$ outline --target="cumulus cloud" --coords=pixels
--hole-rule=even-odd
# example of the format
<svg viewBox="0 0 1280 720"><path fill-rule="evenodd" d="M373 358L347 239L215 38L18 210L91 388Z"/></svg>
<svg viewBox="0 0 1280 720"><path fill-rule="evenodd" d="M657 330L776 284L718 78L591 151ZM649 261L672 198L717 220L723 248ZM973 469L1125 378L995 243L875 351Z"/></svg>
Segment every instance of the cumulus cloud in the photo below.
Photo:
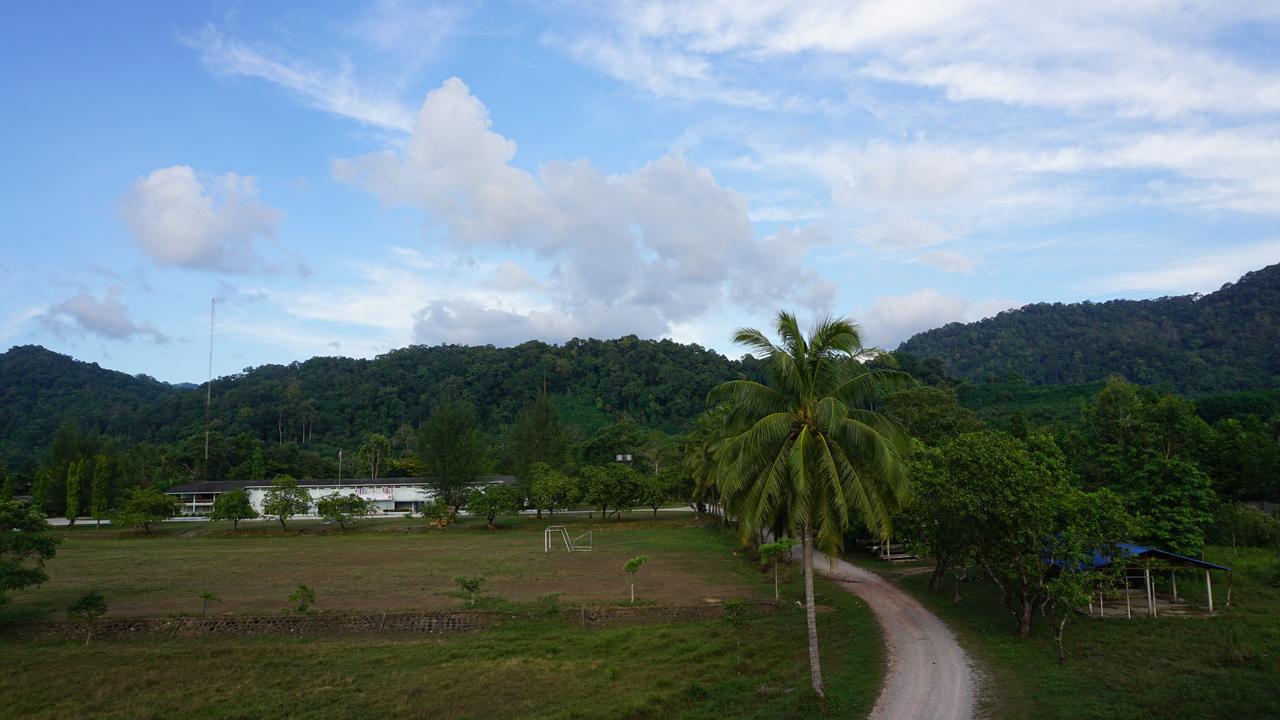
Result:
<svg viewBox="0 0 1280 720"><path fill-rule="evenodd" d="M141 249L159 265L224 272L248 272L265 266L254 247L256 240L273 237L282 212L257 201L258 189L254 178L233 173L202 178L189 166L178 165L156 170L134 182L121 201L121 217Z"/></svg>
<svg viewBox="0 0 1280 720"><path fill-rule="evenodd" d="M825 100L798 106L845 115L871 115L892 142L844 152L837 147L797 151L789 129L786 153L829 182L837 216L848 207L866 215L840 219L879 245L891 236L927 246L980 229L1036 217L1046 206L1090 213L1106 203L1145 203L1273 215L1280 213L1275 119L1280 110L1280 78L1269 55L1235 39L1244 27L1263 34L1280 24L1280 6L1274 3L1160 2L1075 2L1045 6L973 0L903 3L880 0L817 0L801 3L687 3L674 0L639 0L607 6L578 27L577 35L557 44L574 56L656 96L779 109L778 103L743 103L737 97L776 99L780 89L798 87ZM1099 176L1133 170L1153 173L1148 185L1118 195ZM934 228L923 234L877 230L911 230L907 222Z"/></svg>
<svg viewBox="0 0 1280 720"><path fill-rule="evenodd" d="M71 332L95 335L106 339L128 341L139 337L158 344L167 342L169 338L150 323L134 321L128 308L121 300L122 288L114 285L100 301L83 290L70 298L48 308L40 317L46 327L57 334L65 335Z"/></svg>
<svg viewBox="0 0 1280 720"><path fill-rule="evenodd" d="M513 164L517 144L493 130L488 111L460 79L452 78L426 96L407 144L332 163L333 176L376 195L386 205L419 207L455 247L469 250L496 249L529 253L550 268L547 280L552 312L535 316L529 308L515 311L538 337L629 333L662 334L671 324L698 316L729 298L747 305L790 301L829 306L834 291L803 263L804 252L822 237L788 230L763 239L755 235L745 197L720 185L710 172L675 154L661 157L628 174L606 175L585 160L546 163L535 175ZM511 333L510 308L440 301L418 313L418 334L449 331L461 325L452 318L465 317L478 325L492 325L496 334ZM509 266L501 271L521 285L530 284Z"/></svg>
<svg viewBox="0 0 1280 720"><path fill-rule="evenodd" d="M1001 311L1015 307L1019 304L999 299L972 301L957 296L945 295L934 288L925 288L903 295L878 297L864 313L855 314L863 324L868 342L877 346L891 348L919 332L944 325L951 322L971 322L995 315Z"/></svg>

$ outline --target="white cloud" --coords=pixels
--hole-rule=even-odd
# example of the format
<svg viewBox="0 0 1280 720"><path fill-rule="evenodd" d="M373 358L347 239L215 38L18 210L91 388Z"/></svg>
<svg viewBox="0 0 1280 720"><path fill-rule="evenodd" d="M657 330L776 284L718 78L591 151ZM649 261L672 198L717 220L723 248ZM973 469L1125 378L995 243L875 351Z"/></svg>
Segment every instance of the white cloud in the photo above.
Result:
<svg viewBox="0 0 1280 720"><path fill-rule="evenodd" d="M45 325L56 334L63 335L72 332L93 334L106 339L128 341L136 337L147 338L152 342L159 344L167 342L169 338L150 323L134 321L129 309L121 300L122 288L113 285L101 301L83 291L64 301L50 307L40 316Z"/></svg>
<svg viewBox="0 0 1280 720"><path fill-rule="evenodd" d="M312 107L374 126L395 131L408 131L412 123L412 112L390 93L373 90L364 82L357 78L351 63L343 58L337 69L316 68L300 61L273 56L270 52L227 37L211 25L193 37L183 38L184 42L199 52L203 63L213 71L223 75L258 78L282 87L292 92ZM394 39L385 27L375 22L363 30L371 36L390 42Z"/></svg>
<svg viewBox="0 0 1280 720"><path fill-rule="evenodd" d="M512 164L517 144L492 130L487 108L455 77L427 95L406 145L332 163L337 179L362 187L386 204L420 207L456 248L525 252L547 267L545 306L512 309L473 299L469 304L437 295L418 317L419 332L454 332L461 326L458 317L493 326L500 335L512 332L511 312L523 316L526 330L563 338L575 335L664 334L672 323L699 316L729 298L749 306L791 301L829 306L834 291L803 263L804 253L824 236L787 230L763 239L754 234L745 197L720 185L709 172L674 154L662 157L627 175L605 175L585 160L546 163L535 175ZM515 268L501 269L512 280Z"/></svg>
<svg viewBox="0 0 1280 720"><path fill-rule="evenodd" d="M574 39L563 43L573 55L660 96L699 97L726 103L724 87L755 98L772 94L754 81L761 68L777 59L797 56L847 58L864 78L940 89L953 101L983 100L1015 105L1076 109L1102 108L1123 116L1178 117L1200 112L1242 114L1280 111L1280 80L1266 69L1251 67L1212 48L1220 32L1252 22L1275 20L1280 13L1274 4L1198 2L1077 2L1046 6L979 0L900 3L889 0L815 0L799 3L689 3L676 0L619 3ZM833 81L849 77L843 66Z"/></svg>
<svg viewBox="0 0 1280 720"><path fill-rule="evenodd" d="M1172 293L1211 292L1227 282L1233 282L1246 273L1280 261L1280 240L1270 240L1246 246L1206 253L1197 257L1182 259L1155 267L1110 275L1088 284L1087 290L1108 294L1130 291Z"/></svg>
<svg viewBox="0 0 1280 720"><path fill-rule="evenodd" d="M938 250L925 253L918 257L919 262L947 272L969 274L973 272L977 264L974 259L958 252L947 250Z"/></svg>
<svg viewBox="0 0 1280 720"><path fill-rule="evenodd" d="M925 288L903 295L878 297L866 311L855 318L862 322L868 342L877 346L891 348L919 332L941 326L951 322L971 322L995 315L1001 311L1016 307L1019 303L999 299L972 301L956 296L945 295L933 288Z"/></svg>
<svg viewBox="0 0 1280 720"><path fill-rule="evenodd" d="M190 166L178 165L159 169L134 182L122 200L121 215L139 247L159 265L225 272L246 272L263 267L263 260L254 250L256 239L272 237L282 212L257 201L258 190L254 178L233 173L201 179Z"/></svg>

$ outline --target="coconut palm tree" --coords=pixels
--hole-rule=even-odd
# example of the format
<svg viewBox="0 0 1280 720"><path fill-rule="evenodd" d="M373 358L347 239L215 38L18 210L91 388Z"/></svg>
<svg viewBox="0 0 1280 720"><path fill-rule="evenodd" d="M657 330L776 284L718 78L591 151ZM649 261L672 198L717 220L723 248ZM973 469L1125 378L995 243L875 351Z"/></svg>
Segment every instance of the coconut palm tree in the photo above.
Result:
<svg viewBox="0 0 1280 720"><path fill-rule="evenodd" d="M846 319L824 319L805 338L793 314L783 311L777 317L778 345L756 329L738 329L733 339L767 358L766 383L737 379L714 388L708 401L729 407L726 436L718 453L716 483L730 513L736 516L744 539L765 530L800 536L802 542L806 608L812 686L819 697L825 697L821 675L813 586L813 554L815 547L829 554L840 551L851 513L856 513L870 530L884 536L890 532L892 515L908 497L908 479L900 454L906 439L899 427L877 410L877 400L888 386L906 377L893 370L867 368L863 362L874 353L863 347L858 327Z"/></svg>

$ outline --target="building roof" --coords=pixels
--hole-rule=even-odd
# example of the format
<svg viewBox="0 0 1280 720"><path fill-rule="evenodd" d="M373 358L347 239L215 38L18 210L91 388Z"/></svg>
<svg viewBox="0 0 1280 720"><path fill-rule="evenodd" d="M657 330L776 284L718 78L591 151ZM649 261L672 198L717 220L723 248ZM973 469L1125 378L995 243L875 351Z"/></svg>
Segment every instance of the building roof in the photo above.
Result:
<svg viewBox="0 0 1280 720"><path fill-rule="evenodd" d="M213 494L248 488L270 488L273 484L272 480L247 480L205 481L174 486L166 490L166 494ZM300 479L295 482L301 487L352 487L411 485L416 486L430 484L431 478L381 478L375 479L353 478L345 478L340 482L336 479ZM480 477L481 483L494 484L515 485L518 481L514 475L485 475Z"/></svg>
<svg viewBox="0 0 1280 720"><path fill-rule="evenodd" d="M1129 543L1115 543L1119 553L1119 561L1124 562L1145 559L1151 559L1162 560L1169 564L1193 567L1209 570L1216 570L1231 572L1231 568L1219 565L1198 559L1180 555L1156 548ZM1111 566L1113 562L1113 558L1099 549L1094 551L1092 559L1089 564L1092 569L1099 569ZM1053 564L1061 566L1062 561L1053 561Z"/></svg>

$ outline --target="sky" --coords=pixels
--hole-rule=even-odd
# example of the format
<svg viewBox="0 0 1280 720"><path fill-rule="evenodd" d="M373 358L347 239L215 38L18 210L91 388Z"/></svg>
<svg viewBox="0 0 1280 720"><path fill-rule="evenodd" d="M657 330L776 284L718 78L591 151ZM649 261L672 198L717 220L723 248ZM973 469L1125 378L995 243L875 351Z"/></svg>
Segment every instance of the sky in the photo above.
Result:
<svg viewBox="0 0 1280 720"><path fill-rule="evenodd" d="M810 319L834 313L859 322L867 345L891 348L920 330L983 318L1026 303L1139 298L1210 291L1280 259L1280 2L1013 2L976 0L751 2L256 2L214 1L6 3L0 16L0 348L33 343L111 368L173 382L202 382L208 369L212 300L214 375L323 355L370 357L411 344L494 344L636 335L697 343L737 357L729 336L741 325L767 329L780 308Z"/></svg>

